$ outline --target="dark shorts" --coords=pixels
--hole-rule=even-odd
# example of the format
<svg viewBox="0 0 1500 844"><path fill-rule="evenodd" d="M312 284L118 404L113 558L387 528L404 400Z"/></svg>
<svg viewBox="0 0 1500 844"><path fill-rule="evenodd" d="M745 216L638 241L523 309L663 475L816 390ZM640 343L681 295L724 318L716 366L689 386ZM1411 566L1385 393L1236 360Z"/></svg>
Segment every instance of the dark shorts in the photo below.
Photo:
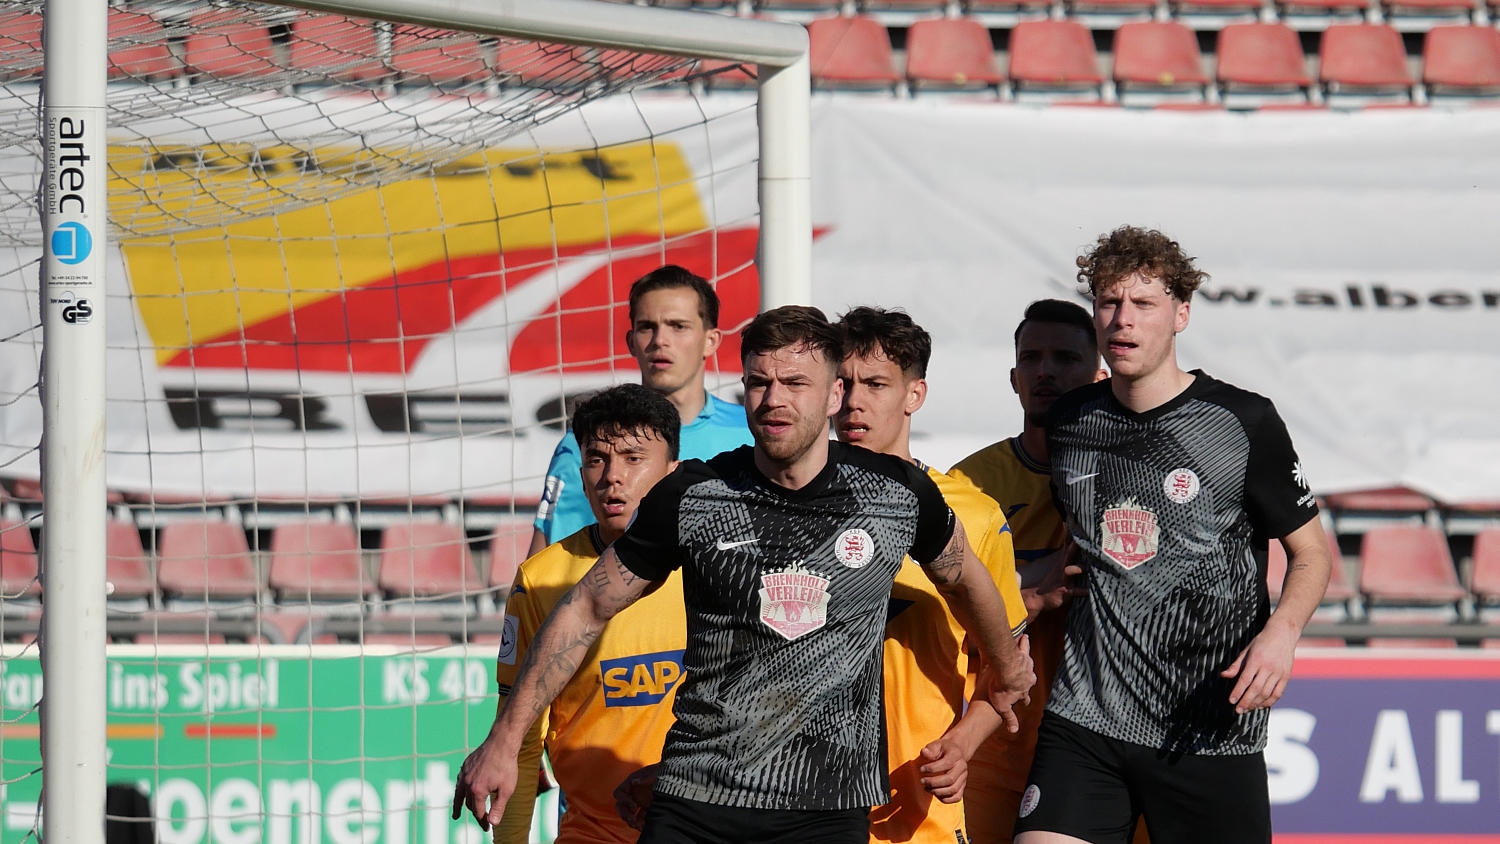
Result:
<svg viewBox="0 0 1500 844"><path fill-rule="evenodd" d="M1068 835L1096 844L1124 844L1129 841L1138 818L1143 816L1152 844L1270 844L1271 832L1267 775L1263 754L1226 756L1178 755L1110 738L1048 713L1040 725L1036 751L1015 832L1046 831Z"/></svg>
<svg viewBox="0 0 1500 844"><path fill-rule="evenodd" d="M653 795L638 844L797 844L835 842L842 844L869 844L869 808L828 811L777 810L721 806L665 795L658 792Z"/></svg>

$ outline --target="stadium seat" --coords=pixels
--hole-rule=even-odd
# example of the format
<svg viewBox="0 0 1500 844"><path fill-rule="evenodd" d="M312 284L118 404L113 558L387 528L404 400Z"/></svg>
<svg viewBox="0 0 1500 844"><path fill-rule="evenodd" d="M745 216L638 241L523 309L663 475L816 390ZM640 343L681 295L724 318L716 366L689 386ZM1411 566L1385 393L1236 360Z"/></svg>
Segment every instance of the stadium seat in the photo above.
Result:
<svg viewBox="0 0 1500 844"><path fill-rule="evenodd" d="M231 602L253 605L260 594L262 583L249 549L245 532L241 526L224 520L201 519L174 521L161 529L158 545L157 582L167 606L194 604Z"/></svg>
<svg viewBox="0 0 1500 844"><path fill-rule="evenodd" d="M1052 5L1052 0L966 0L962 5L967 14L979 20L987 26L1010 28L1021 20L1047 18Z"/></svg>
<svg viewBox="0 0 1500 844"><path fill-rule="evenodd" d="M1226 104L1231 104L1231 96L1245 95L1257 105L1269 97L1284 98L1290 95L1305 103L1312 80L1307 71L1305 58L1297 33L1286 25L1277 23L1239 23L1225 26L1218 35L1216 48L1217 60L1216 78L1222 89Z"/></svg>
<svg viewBox="0 0 1500 844"><path fill-rule="evenodd" d="M148 607L154 597L156 581L151 569L150 560L144 549L139 530L133 522L111 518L106 525L106 578L111 588L109 599L111 604L137 606L141 609Z"/></svg>
<svg viewBox="0 0 1500 844"><path fill-rule="evenodd" d="M497 526L490 539L487 586L492 590L503 593L508 591L514 581L517 568L525 560L532 534L532 526L530 521L517 519Z"/></svg>
<svg viewBox="0 0 1500 844"><path fill-rule="evenodd" d="M1122 104L1129 104L1128 99L1137 92L1154 96L1190 94L1198 100L1205 99L1209 80L1204 70L1196 36L1189 28L1179 22L1148 21L1122 24L1115 34L1113 75Z"/></svg>
<svg viewBox="0 0 1500 844"><path fill-rule="evenodd" d="M172 76L178 69L167 43L167 34L161 22L145 13L110 7L108 11L108 37L109 41L108 76L111 80L160 80Z"/></svg>
<svg viewBox="0 0 1500 844"><path fill-rule="evenodd" d="M845 88L890 89L900 80L894 70L892 47L888 30L878 19L861 15L818 18L808 23L811 81L815 88Z"/></svg>
<svg viewBox="0 0 1500 844"><path fill-rule="evenodd" d="M1324 496L1323 501L1332 516L1335 529L1339 534L1357 534L1374 527L1396 524L1408 524L1417 525L1434 523L1436 516L1436 503L1429 496L1405 487L1384 488L1334 493Z"/></svg>
<svg viewBox="0 0 1500 844"><path fill-rule="evenodd" d="M1380 0L1386 22L1399 31L1426 31L1437 25L1467 25L1472 18L1476 8L1475 0Z"/></svg>
<svg viewBox="0 0 1500 844"><path fill-rule="evenodd" d="M381 553L377 582L380 589L389 599L410 607L425 606L435 609L451 609L464 606L472 595L482 588L463 530L456 525L438 521L410 521L391 524L382 534Z"/></svg>
<svg viewBox="0 0 1500 844"><path fill-rule="evenodd" d="M1422 82L1427 86L1429 95L1445 95L1492 96L1500 93L1500 31L1488 26L1437 26L1428 32L1424 38Z"/></svg>
<svg viewBox="0 0 1500 844"><path fill-rule="evenodd" d="M1412 79L1407 67L1405 50L1399 33L1389 26L1374 24L1335 24L1325 30L1321 38L1319 81L1324 87L1328 99L1348 95L1410 98Z"/></svg>
<svg viewBox="0 0 1500 844"><path fill-rule="evenodd" d="M1358 22L1363 20L1371 4L1371 0L1277 0L1276 9L1281 20L1297 29L1320 30L1336 22Z"/></svg>
<svg viewBox="0 0 1500 844"><path fill-rule="evenodd" d="M292 21L289 48L290 65L293 69L306 71L322 78L342 83L375 81L388 76L386 67L375 57L379 55L375 28L371 21L318 14L308 14Z"/></svg>
<svg viewBox="0 0 1500 844"><path fill-rule="evenodd" d="M42 15L38 9L17 8L0 10L0 78L7 79L39 78L41 74L41 47Z"/></svg>
<svg viewBox="0 0 1500 844"><path fill-rule="evenodd" d="M913 89L939 89L958 90L978 88L996 88L1004 79L997 66L989 30L973 18L938 18L917 21L908 29L906 77Z"/></svg>
<svg viewBox="0 0 1500 844"><path fill-rule="evenodd" d="M23 598L33 598L41 592L38 555L29 524L23 521L8 519L0 519L0 598L7 602Z"/></svg>
<svg viewBox="0 0 1500 844"><path fill-rule="evenodd" d="M238 13L218 11L197 15L191 21L191 29L184 42L185 69L190 73L227 79L250 76L265 76L279 72L275 45L268 27L246 21Z"/></svg>
<svg viewBox="0 0 1500 844"><path fill-rule="evenodd" d="M1478 604L1485 606L1500 606L1500 528L1489 528L1475 535L1473 546L1472 567L1470 574L1470 590Z"/></svg>
<svg viewBox="0 0 1500 844"><path fill-rule="evenodd" d="M568 85L568 80L577 76L581 63L585 62L588 54L585 48L559 44L505 40L496 47L495 71L501 84L543 88Z"/></svg>
<svg viewBox="0 0 1500 844"><path fill-rule="evenodd" d="M357 535L352 525L342 522L305 521L279 525L272 530L268 583L277 601L285 606L317 601L340 601L356 603L376 593L376 583L366 570Z"/></svg>
<svg viewBox="0 0 1500 844"><path fill-rule="evenodd" d="M1394 525L1370 529L1361 540L1359 589L1369 605L1453 606L1466 595L1459 581L1445 535L1438 529L1423 526Z"/></svg>
<svg viewBox="0 0 1500 844"><path fill-rule="evenodd" d="M1304 637L1299 638L1297 644L1297 648L1340 648L1347 647L1347 640L1342 638L1332 637Z"/></svg>
<svg viewBox="0 0 1500 844"><path fill-rule="evenodd" d="M1174 19L1190 26L1195 29L1216 29L1233 22L1251 22L1257 20L1263 6L1262 0L1169 0L1169 6Z"/></svg>
<svg viewBox="0 0 1500 844"><path fill-rule="evenodd" d="M1326 532L1332 565L1330 571L1330 579L1322 601L1325 606L1345 604L1355 597L1356 593L1348 578L1342 553L1335 535L1331 532ZM1279 600L1288 564L1285 549L1279 541L1273 539L1269 543L1267 574L1268 593L1273 603Z"/></svg>
<svg viewBox="0 0 1500 844"><path fill-rule="evenodd" d="M1051 95L1082 96L1087 99L1100 99L1102 79L1098 69L1097 58L1091 34L1080 22L1068 20L1039 20L1019 22L1011 34L1009 75L1019 99L1024 91Z"/></svg>
<svg viewBox="0 0 1500 844"><path fill-rule="evenodd" d="M396 27L392 36L391 66L404 76L417 78L413 81L440 86L453 83L467 83L482 80L490 73L485 61L485 48L478 36L456 34L450 31L405 24Z"/></svg>
<svg viewBox="0 0 1500 844"><path fill-rule="evenodd" d="M1365 643L1367 647L1392 649L1396 648L1439 649L1449 649L1458 647L1457 639L1440 638L1381 636L1368 638Z"/></svg>

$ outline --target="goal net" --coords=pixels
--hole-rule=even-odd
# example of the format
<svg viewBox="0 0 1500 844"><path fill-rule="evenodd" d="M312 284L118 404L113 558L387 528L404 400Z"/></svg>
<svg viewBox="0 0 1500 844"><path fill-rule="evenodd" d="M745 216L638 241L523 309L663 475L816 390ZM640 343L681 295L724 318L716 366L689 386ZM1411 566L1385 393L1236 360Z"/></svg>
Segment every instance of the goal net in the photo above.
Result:
<svg viewBox="0 0 1500 844"><path fill-rule="evenodd" d="M637 376L622 343L629 282L670 262L711 278L720 295L726 339L708 373L711 390L736 398L739 328L764 301L765 105L756 92L757 67L716 45L694 56L677 28L708 13L670 12L673 57L586 40L564 25L556 42L402 12L400 20L217 1L111 5L107 93L109 246L103 296L67 292L72 322L106 315L108 671L103 687L110 783L149 797L160 842L480 840L477 826L448 821L453 775L494 714L493 663L505 591L527 544L546 466L577 396ZM8 841L41 836L42 673L35 640L42 626L41 527L48 515L40 465L43 437L40 184L43 3L23 0L0 9L0 145L0 612L0 832ZM630 10L658 26L663 10L574 2L607 22Z"/></svg>

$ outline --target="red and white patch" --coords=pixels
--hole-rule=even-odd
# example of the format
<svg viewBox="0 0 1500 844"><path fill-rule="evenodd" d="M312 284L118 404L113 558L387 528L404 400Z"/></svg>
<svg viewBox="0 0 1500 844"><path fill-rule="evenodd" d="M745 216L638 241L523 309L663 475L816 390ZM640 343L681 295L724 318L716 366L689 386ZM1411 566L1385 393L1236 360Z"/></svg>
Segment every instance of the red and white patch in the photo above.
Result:
<svg viewBox="0 0 1500 844"><path fill-rule="evenodd" d="M873 557L873 541L869 534L863 529L853 528L842 533L835 544L834 552L838 561L849 568L858 569L868 564Z"/></svg>
<svg viewBox="0 0 1500 844"><path fill-rule="evenodd" d="M1040 802L1040 788L1035 784L1030 784L1023 793L1019 808L1019 817L1025 818L1034 811L1038 806Z"/></svg>
<svg viewBox="0 0 1500 844"><path fill-rule="evenodd" d="M788 640L794 640L826 625L829 597L828 588L830 581L795 564L789 570L761 574L762 587L759 591L761 622Z"/></svg>
<svg viewBox="0 0 1500 844"><path fill-rule="evenodd" d="M1201 489L1201 484L1199 478L1190 468L1178 468L1167 474L1163 483L1164 492L1168 499L1178 504L1187 504L1197 497Z"/></svg>
<svg viewBox="0 0 1500 844"><path fill-rule="evenodd" d="M1103 512L1100 524L1100 546L1103 553L1127 570L1132 569L1154 558L1158 551L1159 532L1156 514L1141 507L1132 499L1128 499L1120 504Z"/></svg>

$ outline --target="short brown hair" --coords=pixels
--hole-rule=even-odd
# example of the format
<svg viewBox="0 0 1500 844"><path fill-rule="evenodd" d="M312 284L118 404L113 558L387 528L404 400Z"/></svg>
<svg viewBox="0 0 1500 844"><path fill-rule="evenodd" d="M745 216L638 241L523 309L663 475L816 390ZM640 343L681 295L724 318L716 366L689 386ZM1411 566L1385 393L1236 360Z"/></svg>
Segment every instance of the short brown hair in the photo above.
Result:
<svg viewBox="0 0 1500 844"><path fill-rule="evenodd" d="M1078 281L1089 288L1090 295L1097 296L1102 290L1134 273L1160 280L1164 288L1179 301L1189 302L1194 291L1208 279L1208 275L1194 266L1192 257L1186 255L1178 243L1159 231L1126 225L1100 236L1091 251L1076 260Z"/></svg>
<svg viewBox="0 0 1500 844"><path fill-rule="evenodd" d="M713 286L704 278L678 265L665 265L634 281L629 293L629 317L632 324L641 298L648 293L664 289L691 289L699 299L698 313L705 328L714 330L719 324L720 300Z"/></svg>
<svg viewBox="0 0 1500 844"><path fill-rule="evenodd" d="M814 306L786 305L760 313L746 326L741 337L741 349L742 361L752 356L794 346L804 346L821 354L834 368L843 361L843 346L841 331L829 322L823 312Z"/></svg>
<svg viewBox="0 0 1500 844"><path fill-rule="evenodd" d="M867 356L878 350L900 367L903 373L925 379L931 355L932 345L930 334L903 311L861 306L844 313L838 324L843 336L843 357Z"/></svg>

